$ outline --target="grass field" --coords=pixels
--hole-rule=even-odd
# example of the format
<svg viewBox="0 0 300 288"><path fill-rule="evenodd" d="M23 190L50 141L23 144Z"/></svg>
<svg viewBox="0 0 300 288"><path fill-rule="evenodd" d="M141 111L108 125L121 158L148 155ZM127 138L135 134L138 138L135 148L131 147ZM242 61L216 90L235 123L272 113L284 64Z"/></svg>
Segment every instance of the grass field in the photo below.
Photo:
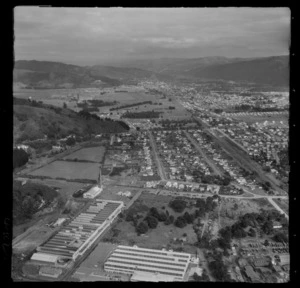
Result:
<svg viewBox="0 0 300 288"><path fill-rule="evenodd" d="M45 226L41 226L29 233L28 236L23 239L19 242L13 247L14 251L18 253L25 252L33 251L36 247L40 245L45 241L51 236L53 232L51 228Z"/></svg>
<svg viewBox="0 0 300 288"><path fill-rule="evenodd" d="M132 197L138 192L138 190L130 188L126 188L114 186L109 186L105 188L104 188L98 198L108 200L119 201L123 201L125 206L128 202L129 202L131 197ZM117 193L121 191L124 192L129 191L131 192L131 196L129 199L129 197L118 195Z"/></svg>
<svg viewBox="0 0 300 288"><path fill-rule="evenodd" d="M190 224L182 228L175 227L173 224L169 225L164 225L161 221L155 229L151 229L144 235L137 236L134 226L130 223L125 221L120 221L114 228L119 231L118 236L114 237L114 242L120 245L136 245L140 247L150 248L157 249L167 248L173 249L182 246L175 243L174 238L178 239L182 237L185 232L187 235L185 245L189 245L194 244L197 240L197 236L194 232L192 225ZM110 237L112 232L110 231L105 237Z"/></svg>
<svg viewBox="0 0 300 288"><path fill-rule="evenodd" d="M105 148L101 146L97 147L93 147L85 148L78 150L71 154L70 154L63 158L63 159L72 160L76 159L81 160L96 162L98 162L98 163L102 161L105 150Z"/></svg>
<svg viewBox="0 0 300 288"><path fill-rule="evenodd" d="M99 164L95 163L70 162L66 161L55 161L30 173L30 175L37 176L47 176L53 178L59 177L66 179L80 179L97 180L99 172Z"/></svg>
<svg viewBox="0 0 300 288"><path fill-rule="evenodd" d="M197 240L197 236L193 230L192 223L183 228L179 228L173 225L166 225L160 221L156 229L151 229L144 235L138 236L132 223L128 222L121 218L118 223L104 236L108 241L112 241L117 244L124 245L132 245L136 244L140 247L145 247L157 249L161 249L166 246L169 249L175 249L180 247L187 252L194 253L196 248L192 246ZM160 211L169 212L169 215L173 215L175 219L180 215L183 215L185 211L192 213L194 212L195 208L187 208L181 213L174 212L168 205L169 201L175 198L168 196L156 195L144 192L134 204L129 209L132 213L141 215L143 219L151 207L155 207ZM174 238L181 239L186 232L186 241L183 245L175 241ZM114 231L118 231L117 235L113 235Z"/></svg>

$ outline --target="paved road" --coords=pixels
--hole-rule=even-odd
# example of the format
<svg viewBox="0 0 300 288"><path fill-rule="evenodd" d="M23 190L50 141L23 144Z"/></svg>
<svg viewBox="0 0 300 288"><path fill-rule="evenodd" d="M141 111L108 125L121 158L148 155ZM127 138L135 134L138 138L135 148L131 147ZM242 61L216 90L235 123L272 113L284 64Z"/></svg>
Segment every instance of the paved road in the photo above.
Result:
<svg viewBox="0 0 300 288"><path fill-rule="evenodd" d="M201 235L201 239L202 239L204 232L206 229L206 228L208 221L208 213L206 213L203 227Z"/></svg>
<svg viewBox="0 0 300 288"><path fill-rule="evenodd" d="M281 209L275 201L272 200L275 198L279 198L277 197L269 197L268 200L278 211L284 214L288 221L289 219L289 217L287 213L282 209Z"/></svg>
<svg viewBox="0 0 300 288"><path fill-rule="evenodd" d="M202 150L199 145L191 135L185 130L183 130L185 134L190 141L195 147L204 159L206 162L217 175L222 176L222 174L218 168L212 162L206 155Z"/></svg>
<svg viewBox="0 0 300 288"><path fill-rule="evenodd" d="M149 130L148 133L150 141L150 145L151 144L155 159L156 159L156 161L160 176L162 180L167 180L167 178L162 164L160 160L158 155L157 148L155 141L151 132Z"/></svg>

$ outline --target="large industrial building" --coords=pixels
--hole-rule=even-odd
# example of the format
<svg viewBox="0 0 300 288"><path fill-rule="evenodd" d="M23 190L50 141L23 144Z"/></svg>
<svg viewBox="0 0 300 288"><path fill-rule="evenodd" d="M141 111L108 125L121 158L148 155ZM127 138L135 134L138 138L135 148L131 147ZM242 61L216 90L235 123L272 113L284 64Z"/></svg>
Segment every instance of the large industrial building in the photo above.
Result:
<svg viewBox="0 0 300 288"><path fill-rule="evenodd" d="M131 280L134 281L149 281L153 282L160 281L183 281L189 265L191 261L191 254L185 253L161 250L141 248L134 246L132 247L119 245L113 252L105 263L104 267L105 271L110 272L124 273L132 275Z"/></svg>
<svg viewBox="0 0 300 288"><path fill-rule="evenodd" d="M124 205L122 201L116 201L96 199L89 207L66 226L62 227L58 233L56 234L45 243L37 248L37 253L33 254L31 259L40 262L55 262L59 260L67 260L65 259L75 260L78 256L83 255L103 232L113 221L121 211Z"/></svg>

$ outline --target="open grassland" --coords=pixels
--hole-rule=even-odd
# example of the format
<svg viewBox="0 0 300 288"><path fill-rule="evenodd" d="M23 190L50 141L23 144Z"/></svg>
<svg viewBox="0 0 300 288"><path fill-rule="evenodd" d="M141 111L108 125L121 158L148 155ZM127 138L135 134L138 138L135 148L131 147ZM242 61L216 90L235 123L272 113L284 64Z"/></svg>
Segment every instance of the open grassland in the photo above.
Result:
<svg viewBox="0 0 300 288"><path fill-rule="evenodd" d="M80 149L73 153L68 155L62 159L72 160L76 160L74 159L81 160L95 162L101 162L103 158L105 150L105 148L101 146L97 147L92 147Z"/></svg>
<svg viewBox="0 0 300 288"><path fill-rule="evenodd" d="M99 164L95 163L70 162L66 161L55 161L45 166L30 173L30 175L35 176L44 176L52 178L76 179L97 180L99 173Z"/></svg>
<svg viewBox="0 0 300 288"><path fill-rule="evenodd" d="M129 202L132 197L138 192L138 190L130 188L126 188L114 186L109 186L105 188L104 188L100 195L97 198L101 199L117 201L123 201L125 205ZM126 192L129 191L131 192L131 196L130 197L118 195L119 192Z"/></svg>
<svg viewBox="0 0 300 288"><path fill-rule="evenodd" d="M197 240L197 236L195 233L191 224L188 225L183 228L176 227L172 224L167 226L160 222L155 229L149 229L147 233L143 235L138 236L133 225L130 222L120 221L114 228L118 235L113 238L113 242L120 245L136 245L142 247L157 249L161 249L168 246L169 247L175 248L178 246L173 242L175 242L174 238L178 239L184 236L182 235L186 233L186 244L194 244ZM110 238L113 232L112 229L104 238Z"/></svg>
<svg viewBox="0 0 300 288"><path fill-rule="evenodd" d="M15 253L28 252L33 251L36 247L40 245L45 241L52 235L53 231L51 228L44 226L40 226L42 227L37 227L37 229L31 231L26 237L16 244L13 248Z"/></svg>

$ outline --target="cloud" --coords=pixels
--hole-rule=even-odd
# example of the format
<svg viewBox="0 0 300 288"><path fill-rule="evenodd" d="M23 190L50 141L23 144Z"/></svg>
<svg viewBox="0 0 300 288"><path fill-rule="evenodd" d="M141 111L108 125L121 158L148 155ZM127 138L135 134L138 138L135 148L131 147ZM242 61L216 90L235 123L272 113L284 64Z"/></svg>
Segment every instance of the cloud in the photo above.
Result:
<svg viewBox="0 0 300 288"><path fill-rule="evenodd" d="M16 7L14 12L15 18L14 30L15 36L15 55L17 59L31 59L36 57L47 60L56 60L55 55L64 56L65 62L85 61L90 64L96 61L108 60L110 56L120 58L133 57L134 53L144 57L167 57L173 55L186 58L211 56L211 53L220 53L220 56L235 57L250 57L262 55L281 54L288 53L290 34L290 10L286 8L149 8L52 8L27 7Z"/></svg>

